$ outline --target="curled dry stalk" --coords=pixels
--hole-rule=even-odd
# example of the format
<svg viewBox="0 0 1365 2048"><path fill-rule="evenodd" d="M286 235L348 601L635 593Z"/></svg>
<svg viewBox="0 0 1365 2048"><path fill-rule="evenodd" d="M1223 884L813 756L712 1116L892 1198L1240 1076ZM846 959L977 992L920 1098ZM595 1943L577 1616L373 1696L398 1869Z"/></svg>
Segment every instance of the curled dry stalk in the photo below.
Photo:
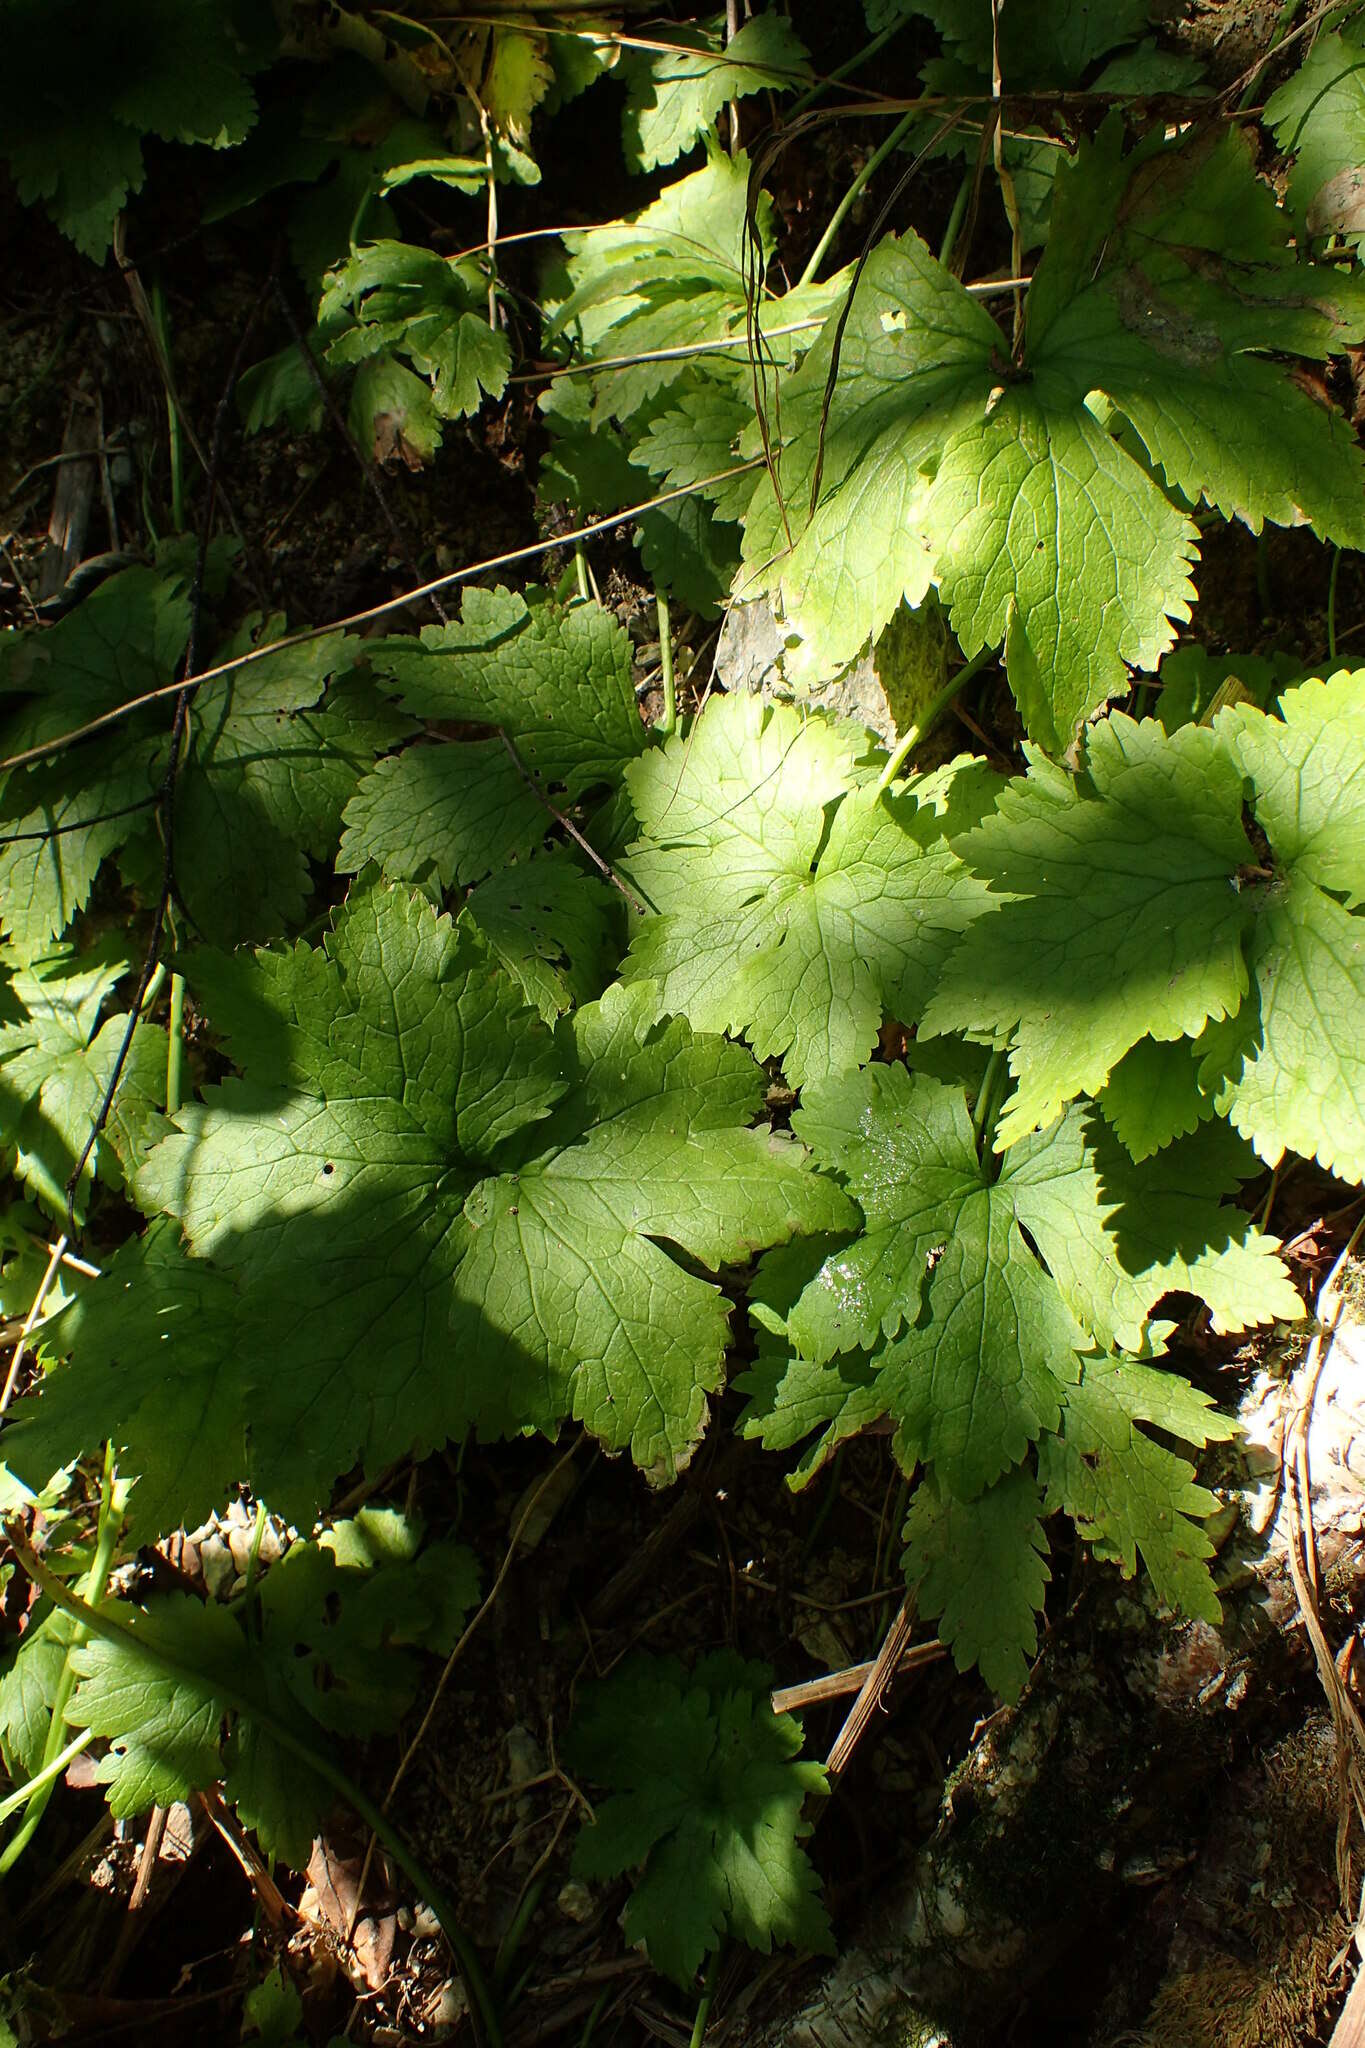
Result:
<svg viewBox="0 0 1365 2048"><path fill-rule="evenodd" d="M1326 1635L1320 1609L1321 1588L1311 1494L1310 1433L1316 1393L1346 1308L1340 1282L1365 1228L1362 1216L1335 1261L1316 1299L1312 1337L1296 1378L1301 1394L1284 1435L1282 1450L1282 1483L1288 1518L1287 1555L1291 1577L1334 1728L1338 1785L1336 1868L1343 1909L1356 1920L1357 1933L1365 1922L1365 1901L1352 1904L1350 1841L1353 1819L1365 1829L1365 1722L1346 1677L1353 1638L1348 1639L1344 1659L1334 1655Z"/></svg>
<svg viewBox="0 0 1365 2048"><path fill-rule="evenodd" d="M758 216L759 201L772 166L795 140L827 121L847 117L848 109L810 111L784 126L753 156L746 200L744 255L746 327L756 419L766 468L771 482L789 548L795 542L779 471L778 453L782 442L776 364L757 316L765 270ZM895 206L929 154L964 117L961 104L951 110L898 179L864 241L837 322L822 409L817 454L806 518L814 517L823 473L826 431L837 379L844 333L864 269ZM886 155L907 129L917 108L909 107L883 150ZM879 154L864 167L850 195L854 198L882 161ZM773 372L774 405L770 411L769 371Z"/></svg>

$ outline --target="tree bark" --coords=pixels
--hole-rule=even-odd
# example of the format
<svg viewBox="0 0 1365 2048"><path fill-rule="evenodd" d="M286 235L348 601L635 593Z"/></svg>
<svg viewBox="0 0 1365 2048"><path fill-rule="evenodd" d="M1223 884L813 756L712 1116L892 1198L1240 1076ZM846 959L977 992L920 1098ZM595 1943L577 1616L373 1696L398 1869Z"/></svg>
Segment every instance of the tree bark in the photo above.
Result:
<svg viewBox="0 0 1365 2048"><path fill-rule="evenodd" d="M1235 1551L1224 1551L1223 1623L1217 1628L1160 1614L1149 1590L1100 1571L1052 1632L1019 1706L993 1717L944 1788L937 1830L867 1917L856 1943L802 2007L750 2033L756 2048L984 2048L992 2042L1151 2043L1167 2048L1281 2048L1310 2039L1332 1993L1330 1963L1349 1935L1332 1864L1337 1800L1333 1740L1287 1561L1291 1528L1280 1470L1283 1433L1306 1395L1301 1377L1261 1373L1242 1407L1248 1430L1228 1492L1238 1511ZM1354 1324L1340 1332L1317 1388L1310 1443L1321 1613L1328 1639L1342 1641L1362 1604L1362 1487L1351 1466L1365 1440L1365 1333Z"/></svg>

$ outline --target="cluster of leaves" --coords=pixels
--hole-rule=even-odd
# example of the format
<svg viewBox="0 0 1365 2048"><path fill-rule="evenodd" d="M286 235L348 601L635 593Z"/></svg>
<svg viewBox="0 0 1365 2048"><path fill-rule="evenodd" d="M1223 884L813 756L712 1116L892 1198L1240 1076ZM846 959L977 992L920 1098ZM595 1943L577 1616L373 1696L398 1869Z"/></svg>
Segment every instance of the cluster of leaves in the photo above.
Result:
<svg viewBox="0 0 1365 2048"><path fill-rule="evenodd" d="M45 1376L5 1428L6 1484L42 1489L108 1442L128 1543L199 1522L242 1486L306 1532L325 1516L338 1477L444 1444L578 1425L662 1484L696 1452L747 1300L744 1433L794 1460L798 1488L848 1436L882 1422L909 1480L905 1578L959 1661L1014 1698L1036 1648L1052 1515L1186 1614L1216 1617L1208 1493L1185 1455L1233 1426L1163 1361L1175 1294L1230 1332L1302 1313L1278 1247L1236 1203L1240 1186L1289 1151L1365 1179L1365 674L1170 649L1191 612L1202 519L1305 525L1340 547L1365 547L1365 473L1348 423L1288 372L1365 336L1365 288L1350 258L1364 122L1357 30L1325 34L1266 110L1291 172L1281 205L1239 127L1106 119L1069 154L1040 132L1010 138L1002 190L1016 252L1045 244L1011 332L909 231L884 237L849 272L769 286L777 223L748 156L721 148L723 108L809 83L808 54L784 18L759 14L726 46L720 20L622 56L628 162L694 165L628 218L568 233L545 278L543 346L556 361L541 496L588 514L678 491L639 517L640 552L659 589L698 612L765 601L796 685L824 686L887 630L939 605L967 658L998 648L1026 737L1018 773L967 756L909 775L890 739L801 704L715 695L684 732L645 730L628 634L602 605L539 588L470 590L450 624L371 642L226 612L222 578L206 594L223 628L167 808L168 705L191 635L190 581L173 551L0 647L1 1144L32 1205L0 1282L31 1287L28 1218L56 1221L126 1040L117 1097L71 1198L76 1219L142 1216L40 1330ZM301 1861L326 1788L302 1754L397 1721L412 1667L376 1648L446 1642L474 1594L468 1557L376 1516L297 1543L236 1606L110 1606L88 1640L59 1608L38 1615L0 1686L0 1750L16 1776L42 1766L59 1720L111 1743L100 1768L120 1813L220 1779L270 1851ZM292 247L319 308L312 334L245 380L248 424L315 414L328 381L349 376L352 430L382 460L432 460L445 422L502 393L512 362L484 264L406 242L390 198L419 178L472 198L497 178L530 178L530 114L603 68L552 32L506 27L381 48L224 182L223 210L301 182ZM726 1933L827 1946L799 1814L823 1783L752 1666L635 1664L587 1700L572 1740L578 1765L614 1791L577 1851L585 1875L645 1867L626 1926L682 1982ZM248 79L282 57L277 26L204 5L184 9L142 82L87 121L79 65L58 89L85 142L53 173L21 121L5 137L16 176L94 254L141 175L141 137L237 145L255 114ZM924 12L944 39L926 87L976 104L993 66L1021 88L1090 84L1113 96L1190 90L1197 77L1147 41L1144 4L1002 14L965 0L872 0L870 29ZM128 949L95 937L109 904L153 905L171 883L176 958L212 1052L198 1099L182 1104L154 993L128 1012ZM788 1132L770 1127L764 1061L801 1095ZM1159 665L1158 717L1107 709ZM162 105L188 66L200 91Z"/></svg>
<svg viewBox="0 0 1365 2048"><path fill-rule="evenodd" d="M540 174L527 149L535 110L580 91L611 62L611 33L599 45L544 32L533 11L502 26L476 21L436 35L418 19L377 21L311 0L286 8L263 0L119 0L92 13L77 0L5 0L4 25L10 63L3 92L3 151L23 200L43 203L59 228L87 255L100 261L112 245L117 218L145 181L144 145L154 140L230 153L220 178L210 181L210 219L296 182L310 185L289 225L304 275L315 275L340 253L363 211L414 176L431 177L462 192L481 191L489 179L535 182ZM307 82L321 64L327 68L319 85Z"/></svg>
<svg viewBox="0 0 1365 2048"><path fill-rule="evenodd" d="M572 1765L612 1791L576 1844L574 1870L585 1878L609 1878L644 1865L623 1917L627 1938L644 1943L654 1964L684 1986L692 1980L707 1951L716 1952L728 1934L767 1954L776 1938L818 1953L834 1952L830 1925L818 1895L818 1876L800 1844L812 1825L801 1816L807 1799L828 1794L824 1767L798 1760L803 1737L799 1720L773 1712L767 1669L724 1651L701 1659L689 1675L671 1658L637 1656L585 1692L569 1734Z"/></svg>
<svg viewBox="0 0 1365 2048"><path fill-rule="evenodd" d="M1029 735L1054 754L1070 746L1083 721L1128 685L1129 669L1153 669L1191 613L1198 531L1190 512L1202 502L1250 526L1305 523L1339 545L1365 546L1365 467L1346 420L1313 402L1265 354L1323 355L1365 333L1365 291L1352 274L1308 263L1290 247L1289 225L1254 172L1248 140L1237 130L1195 130L1170 143L1159 132L1125 153L1122 122L1114 115L1057 175L1051 234L1028 291L1018 357L998 325L912 234L887 238L870 254L839 341L839 380L826 410L837 329L825 331L781 392L784 441L774 475L761 478L745 522L746 589L769 591L797 645L788 661L795 674L827 672L848 661L903 601L916 606L937 585L964 654L1003 642L1005 667Z"/></svg>
<svg viewBox="0 0 1365 2048"><path fill-rule="evenodd" d="M34 1485L107 1434L133 1474L132 1528L145 1538L210 1512L241 1477L293 1520L317 1515L337 1474L475 1431L488 1436L575 1419L660 1479L687 1463L723 1374L729 1308L668 1246L715 1274L772 1246L754 1292L768 1344L747 1426L773 1444L817 1436L816 1455L885 1412L897 1418L899 1456L962 1502L995 1484L1043 1435L1070 1441L1095 1390L1148 1421L1157 1375L1113 1362L1160 1352L1160 1299L1193 1292L1229 1330L1298 1311L1273 1245L1219 1200L1256 1168L1221 1116L1273 1161L1289 1146L1353 1176L1365 1171L1359 1041L1365 676L1343 674L1285 691L1277 716L1240 703L1208 726L1106 718L1071 771L1037 754L1007 781L970 759L883 790L866 733L754 697L715 698L686 738L650 742L634 710L626 636L595 604L472 592L457 623L371 648L374 677L347 675L368 711L391 691L407 713L501 736L419 742L374 763L374 721L351 753L337 868L356 877L323 942L248 953L198 946L178 964L239 1073L168 1119L159 1105L165 1034L143 1022L100 1161L159 1224L116 1252L108 1277L47 1327L56 1369L9 1436L11 1466ZM125 1020L95 1021L119 971L47 956L10 985L24 1018L7 1027L18 1163L33 1193L53 1205ZM1188 1472L1167 1457L1150 1529L1054 1479L1051 1493L1131 1567L1136 1540L1165 1591L1206 1612L1213 1596L1186 1518ZM637 916L546 838L551 809L603 790ZM754 1128L765 1083L741 1036L804 1090L792 1141ZM918 1029L914 1071L865 1065L887 1015ZM274 745L263 815L282 832L305 806ZM75 618L148 604L145 573L130 572ZM317 689L318 642L267 657L224 690L294 663ZM1273 865L1257 871L1241 818L1246 790ZM468 893L455 919L410 885ZM987 1100L1006 1050L1013 1094ZM344 789L330 787L330 837L339 833ZM1311 1020L1339 1019L1319 1048Z"/></svg>
<svg viewBox="0 0 1365 2048"><path fill-rule="evenodd" d="M316 1542L297 1542L259 1584L229 1606L174 1594L133 1609L104 1608L102 1631L74 1643L69 1615L44 1602L31 1621L25 1654L0 1681L0 1750L12 1775L24 1778L41 1767L51 1707L48 1691L68 1658L76 1680L64 1712L67 1727L109 1740L98 1771L115 1816L133 1816L221 1783L270 1856L302 1868L336 1794L329 1758L336 1739L395 1730L415 1697L421 1672L417 1650L448 1651L478 1593L473 1554L449 1540L422 1545L422 1528L392 1509L365 1509L353 1521L336 1523Z"/></svg>

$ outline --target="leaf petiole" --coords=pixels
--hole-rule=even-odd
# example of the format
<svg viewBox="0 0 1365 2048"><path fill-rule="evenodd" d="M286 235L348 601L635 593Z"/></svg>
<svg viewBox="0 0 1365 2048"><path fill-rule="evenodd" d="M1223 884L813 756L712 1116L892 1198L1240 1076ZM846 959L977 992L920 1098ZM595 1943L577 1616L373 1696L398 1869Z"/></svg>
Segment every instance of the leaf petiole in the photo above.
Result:
<svg viewBox="0 0 1365 2048"><path fill-rule="evenodd" d="M881 166L899 145L916 120L924 118L917 106L908 112L872 154L854 179L832 214L798 281L798 289L813 282L840 228L862 193Z"/></svg>
<svg viewBox="0 0 1365 2048"><path fill-rule="evenodd" d="M76 1682L70 1654L81 1639L78 1634L68 1645L54 1695L42 1765L28 1788L27 1811L23 1822L0 1856L0 1876L7 1874L19 1860L41 1822L59 1772L53 1768L60 1754L65 1712ZM102 1594L113 1561L121 1519L113 1504L116 1478L113 1444L106 1445L95 1555L86 1578L87 1592L97 1600ZM53 1602L81 1619L97 1611L73 1595L56 1576L40 1566L44 1577L34 1580ZM26 1546L7 1531L22 1564Z"/></svg>
<svg viewBox="0 0 1365 2048"><path fill-rule="evenodd" d="M183 975L173 972L171 976L168 1027L166 1095L166 1114L172 1117L181 1106L183 1082L183 1039L185 984Z"/></svg>
<svg viewBox="0 0 1365 2048"><path fill-rule="evenodd" d="M88 1745L93 1738L93 1730L83 1729L30 1779L0 1801L0 1821L6 1820L62 1775L70 1764Z"/></svg>
<svg viewBox="0 0 1365 2048"><path fill-rule="evenodd" d="M724 1947L723 1941L711 1954L706 1971L703 1987L698 2003L688 2048L701 2048L704 2041Z"/></svg>
<svg viewBox="0 0 1365 2048"><path fill-rule="evenodd" d="M662 593L656 593L656 603L658 623L663 704L658 729L664 738L672 737L677 727L677 712L672 640L668 600Z"/></svg>
<svg viewBox="0 0 1365 2048"><path fill-rule="evenodd" d="M996 1049L991 1052L974 1107L972 1119L973 1131L979 1157L987 1148L989 1139L993 1132L1001 1095L1008 1076L1003 1051Z"/></svg>
<svg viewBox="0 0 1365 2048"><path fill-rule="evenodd" d="M879 792L886 790L901 772L910 756L971 679L997 655L994 644L986 643L959 668L930 703L919 720L915 721L898 741L879 778L877 786Z"/></svg>

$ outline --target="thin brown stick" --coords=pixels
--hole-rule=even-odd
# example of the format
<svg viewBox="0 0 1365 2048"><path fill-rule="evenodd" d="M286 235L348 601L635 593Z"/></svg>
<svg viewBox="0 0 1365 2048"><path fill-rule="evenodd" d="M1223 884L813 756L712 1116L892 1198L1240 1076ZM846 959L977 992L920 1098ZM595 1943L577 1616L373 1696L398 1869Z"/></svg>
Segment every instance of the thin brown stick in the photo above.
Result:
<svg viewBox="0 0 1365 2048"><path fill-rule="evenodd" d="M760 466L758 459L738 463L689 485L674 488L590 522L577 529L467 565L368 608L276 639L176 682L146 692L77 727L0 761L0 773L58 753L151 703L202 686L330 634L360 626L388 616L438 592L503 567L540 557L557 549L609 532L635 518Z"/></svg>
<svg viewBox="0 0 1365 2048"><path fill-rule="evenodd" d="M287 1903L265 1864L231 1810L214 1789L206 1789L198 1794L203 1809L236 1860L260 1902L267 1919L276 1930L282 1930L290 1917L302 1917Z"/></svg>
<svg viewBox="0 0 1365 2048"><path fill-rule="evenodd" d="M152 1808L139 1861L139 1865L128 1909L130 1913L139 1912L145 1904L165 1833L168 1812L164 1806L158 1805Z"/></svg>
<svg viewBox="0 0 1365 2048"><path fill-rule="evenodd" d="M842 1726L826 1759L826 1769L830 1779L837 1779L847 1766L868 1723L880 1704L885 1689L901 1663L913 1623L913 1602L908 1597L902 1604Z"/></svg>
<svg viewBox="0 0 1365 2048"><path fill-rule="evenodd" d="M544 1492L565 1466L573 1460L578 1447L576 1442L547 1470L527 1500L511 1534L505 1556L489 1592L453 1647L441 1672L416 1731L401 1756L380 1806L386 1815L407 1772L426 1738L437 1708L459 1658L493 1606L517 1554L521 1538ZM376 1844L376 1836L371 1832L358 1878L350 1932L354 1933Z"/></svg>
<svg viewBox="0 0 1365 2048"><path fill-rule="evenodd" d="M46 1301L67 1247L67 1238L63 1233L50 1248L49 1261L18 1335L0 1398L0 1415L4 1412L11 1400L29 1337L42 1316Z"/></svg>
<svg viewBox="0 0 1365 2048"><path fill-rule="evenodd" d="M146 1834L140 1854L133 1889L129 1899L125 1916L99 1981L99 1993L107 1996L113 1992L145 1927L144 1910L155 1872L167 1823L167 1809L156 1804L149 1815Z"/></svg>
<svg viewBox="0 0 1365 2048"><path fill-rule="evenodd" d="M609 883L642 915L648 915L648 907L591 844L573 821L557 807L545 791L540 787L523 762L515 745L505 729L499 728L499 736L514 765L528 788L551 817L581 849Z"/></svg>
<svg viewBox="0 0 1365 2048"><path fill-rule="evenodd" d="M777 1714L798 1711L813 1705L861 1691L876 1667L876 1660L868 1660L840 1671L774 1691L771 1696L772 1711ZM910 1645L903 1650L894 1675L898 1676L941 1660L947 1653L944 1645L935 1639L922 1644Z"/></svg>

